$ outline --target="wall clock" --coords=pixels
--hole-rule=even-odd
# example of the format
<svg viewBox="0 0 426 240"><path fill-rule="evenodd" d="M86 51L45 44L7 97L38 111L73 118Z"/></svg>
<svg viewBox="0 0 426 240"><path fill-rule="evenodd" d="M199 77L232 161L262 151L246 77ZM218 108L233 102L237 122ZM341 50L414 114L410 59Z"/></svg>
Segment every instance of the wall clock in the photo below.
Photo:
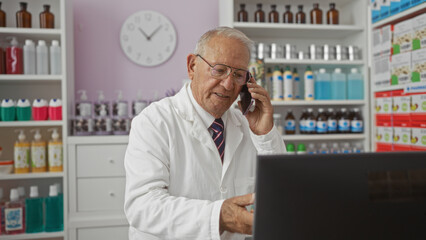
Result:
<svg viewBox="0 0 426 240"><path fill-rule="evenodd" d="M142 66L156 66L168 60L172 55L176 47L177 39L177 33L171 21L165 16L155 11L145 10L134 13L125 20L122 26L120 34L120 41L121 47L125 55L133 62Z"/></svg>

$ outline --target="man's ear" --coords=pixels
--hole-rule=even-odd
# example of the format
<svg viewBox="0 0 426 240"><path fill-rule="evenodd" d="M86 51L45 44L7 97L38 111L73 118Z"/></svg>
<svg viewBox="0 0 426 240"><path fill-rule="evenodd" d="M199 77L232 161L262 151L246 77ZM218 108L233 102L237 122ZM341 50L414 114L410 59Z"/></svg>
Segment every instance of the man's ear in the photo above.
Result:
<svg viewBox="0 0 426 240"><path fill-rule="evenodd" d="M195 73L196 66L195 62L197 57L193 54L189 54L187 57L187 68L189 80L190 78L192 81Z"/></svg>

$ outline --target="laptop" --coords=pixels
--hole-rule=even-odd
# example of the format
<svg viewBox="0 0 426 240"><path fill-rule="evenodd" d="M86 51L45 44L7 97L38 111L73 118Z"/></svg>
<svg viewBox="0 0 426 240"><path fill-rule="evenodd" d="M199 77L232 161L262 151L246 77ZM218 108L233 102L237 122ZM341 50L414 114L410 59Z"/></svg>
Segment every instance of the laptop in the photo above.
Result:
<svg viewBox="0 0 426 240"><path fill-rule="evenodd" d="M258 156L257 164L256 195L253 238L257 240L290 239L325 239L329 240L368 239L402 239L406 240L415 239L426 239L426 152L411 152L393 153L375 153L320 155L278 155Z"/></svg>

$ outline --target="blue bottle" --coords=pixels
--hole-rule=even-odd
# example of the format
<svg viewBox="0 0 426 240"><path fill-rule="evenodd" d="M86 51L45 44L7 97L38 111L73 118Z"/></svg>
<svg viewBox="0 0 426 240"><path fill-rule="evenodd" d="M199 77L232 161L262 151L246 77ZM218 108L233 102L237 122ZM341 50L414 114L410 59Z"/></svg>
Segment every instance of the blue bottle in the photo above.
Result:
<svg viewBox="0 0 426 240"><path fill-rule="evenodd" d="M45 219L46 217L45 226L45 231L48 232L52 232L63 231L63 218L61 212L63 212L63 208L61 206L61 200L58 194L56 185L51 185L49 189L49 197L45 198Z"/></svg>
<svg viewBox="0 0 426 240"><path fill-rule="evenodd" d="M332 78L331 85L331 99L336 100L346 100L347 98L346 91L347 87L346 80L346 75L343 73L342 73L340 68L336 68L331 78Z"/></svg>
<svg viewBox="0 0 426 240"><path fill-rule="evenodd" d="M360 100L364 99L364 87L362 74L358 72L356 68L352 68L350 74L348 74L348 82L347 89L348 99L353 100Z"/></svg>
<svg viewBox="0 0 426 240"><path fill-rule="evenodd" d="M326 73L326 70L323 68L321 68L316 76L315 83L315 99L318 100L327 100L331 99L331 97L330 74Z"/></svg>
<svg viewBox="0 0 426 240"><path fill-rule="evenodd" d="M31 186L30 191L30 197L25 200L25 205L26 209L25 214L26 214L25 218L26 222L26 233L32 233L41 232L44 230L43 219L43 198L39 197L38 188L37 186Z"/></svg>

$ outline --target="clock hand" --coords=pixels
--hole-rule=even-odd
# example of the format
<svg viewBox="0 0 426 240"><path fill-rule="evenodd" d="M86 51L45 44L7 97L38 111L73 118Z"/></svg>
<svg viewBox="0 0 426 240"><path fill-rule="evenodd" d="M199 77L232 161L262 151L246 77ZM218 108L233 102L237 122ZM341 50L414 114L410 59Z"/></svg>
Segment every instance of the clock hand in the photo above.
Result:
<svg viewBox="0 0 426 240"><path fill-rule="evenodd" d="M149 36L149 40L150 39L162 28L162 25L161 25L155 29L153 33Z"/></svg>
<svg viewBox="0 0 426 240"><path fill-rule="evenodd" d="M150 41L150 36L149 36L140 28L137 29L145 36L148 41Z"/></svg>

